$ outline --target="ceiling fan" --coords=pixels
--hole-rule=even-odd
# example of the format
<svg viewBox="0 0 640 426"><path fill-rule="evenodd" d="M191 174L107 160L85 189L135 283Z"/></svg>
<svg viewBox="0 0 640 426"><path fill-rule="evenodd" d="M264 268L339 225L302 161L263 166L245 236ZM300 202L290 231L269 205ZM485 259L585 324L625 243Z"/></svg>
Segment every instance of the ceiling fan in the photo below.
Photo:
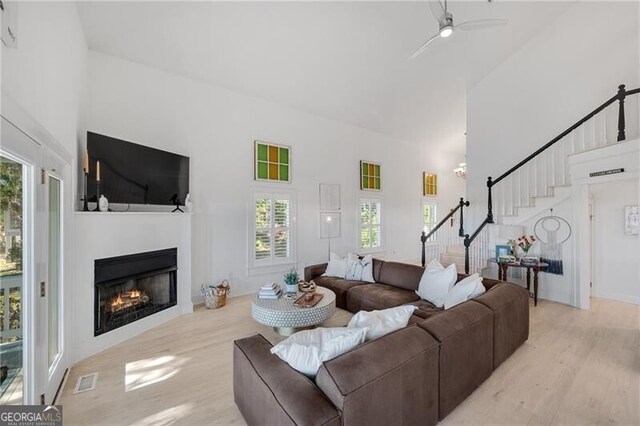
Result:
<svg viewBox="0 0 640 426"><path fill-rule="evenodd" d="M411 55L409 59L413 59L423 53L428 45L434 41L441 38L447 38L453 34L457 30L462 30L466 31L473 30L477 30L506 25L508 21L507 19L481 19L466 21L454 25L453 14L448 11L447 0L444 0L444 4L441 0L434 1L429 1L430 8L439 25L439 31L424 43Z"/></svg>

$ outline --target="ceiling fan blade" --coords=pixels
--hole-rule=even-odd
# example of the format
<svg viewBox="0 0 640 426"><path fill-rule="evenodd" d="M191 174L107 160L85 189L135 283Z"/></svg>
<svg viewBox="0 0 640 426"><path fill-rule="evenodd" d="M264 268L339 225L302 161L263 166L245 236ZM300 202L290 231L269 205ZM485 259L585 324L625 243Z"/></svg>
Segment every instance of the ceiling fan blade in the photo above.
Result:
<svg viewBox="0 0 640 426"><path fill-rule="evenodd" d="M441 22L445 15L445 8L443 3L439 0L429 0L428 3L431 11L433 15L438 22Z"/></svg>
<svg viewBox="0 0 640 426"><path fill-rule="evenodd" d="M508 23L508 19L481 19L477 20L466 21L455 25L455 29L458 29L466 31L477 30L485 29L494 27L503 26Z"/></svg>
<svg viewBox="0 0 640 426"><path fill-rule="evenodd" d="M424 52L424 51L429 44L440 37L439 33L437 34L436 34L430 38L423 44L408 58L406 59L414 59Z"/></svg>

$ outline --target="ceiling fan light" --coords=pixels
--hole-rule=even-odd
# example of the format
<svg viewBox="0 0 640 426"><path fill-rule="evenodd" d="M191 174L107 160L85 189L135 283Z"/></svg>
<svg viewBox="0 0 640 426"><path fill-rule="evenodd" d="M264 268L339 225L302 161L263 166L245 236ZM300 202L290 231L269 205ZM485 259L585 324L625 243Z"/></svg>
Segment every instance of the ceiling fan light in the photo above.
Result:
<svg viewBox="0 0 640 426"><path fill-rule="evenodd" d="M442 38L446 38L452 35L454 30L453 31L453 26L449 25L445 25L440 28L440 35Z"/></svg>

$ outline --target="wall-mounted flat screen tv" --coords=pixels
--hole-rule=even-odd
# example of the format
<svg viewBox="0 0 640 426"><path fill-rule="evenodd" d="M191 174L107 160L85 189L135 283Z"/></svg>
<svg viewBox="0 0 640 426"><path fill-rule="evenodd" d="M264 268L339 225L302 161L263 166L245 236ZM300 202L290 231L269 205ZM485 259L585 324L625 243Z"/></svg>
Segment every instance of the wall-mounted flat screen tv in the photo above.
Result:
<svg viewBox="0 0 640 426"><path fill-rule="evenodd" d="M104 195L110 203L166 205L184 205L185 198L189 191L189 157L184 156L95 133L87 132L87 146L90 162L87 191L90 199L97 193L96 182L96 163L100 161L100 194Z"/></svg>

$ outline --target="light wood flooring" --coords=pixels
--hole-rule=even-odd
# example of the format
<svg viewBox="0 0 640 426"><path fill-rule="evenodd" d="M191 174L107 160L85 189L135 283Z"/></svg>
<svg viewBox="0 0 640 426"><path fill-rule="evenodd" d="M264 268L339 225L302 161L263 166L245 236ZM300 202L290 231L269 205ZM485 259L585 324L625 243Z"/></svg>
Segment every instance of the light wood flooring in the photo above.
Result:
<svg viewBox="0 0 640 426"><path fill-rule="evenodd" d="M441 423L446 425L469 424L515 425L520 424L640 424L640 306L593 298L591 311L584 311L542 300L535 307L531 306L531 330L529 340L495 371L491 377ZM167 425L246 424L232 400L232 341L259 332L273 343L283 339L268 328L255 323L250 316L250 295L230 299L224 308L212 311L199 307L194 314L178 318L85 360L74 367L62 395L65 425ZM99 371L97 389L73 396L73 388L78 376ZM324 325L345 326L352 314L340 310Z"/></svg>

